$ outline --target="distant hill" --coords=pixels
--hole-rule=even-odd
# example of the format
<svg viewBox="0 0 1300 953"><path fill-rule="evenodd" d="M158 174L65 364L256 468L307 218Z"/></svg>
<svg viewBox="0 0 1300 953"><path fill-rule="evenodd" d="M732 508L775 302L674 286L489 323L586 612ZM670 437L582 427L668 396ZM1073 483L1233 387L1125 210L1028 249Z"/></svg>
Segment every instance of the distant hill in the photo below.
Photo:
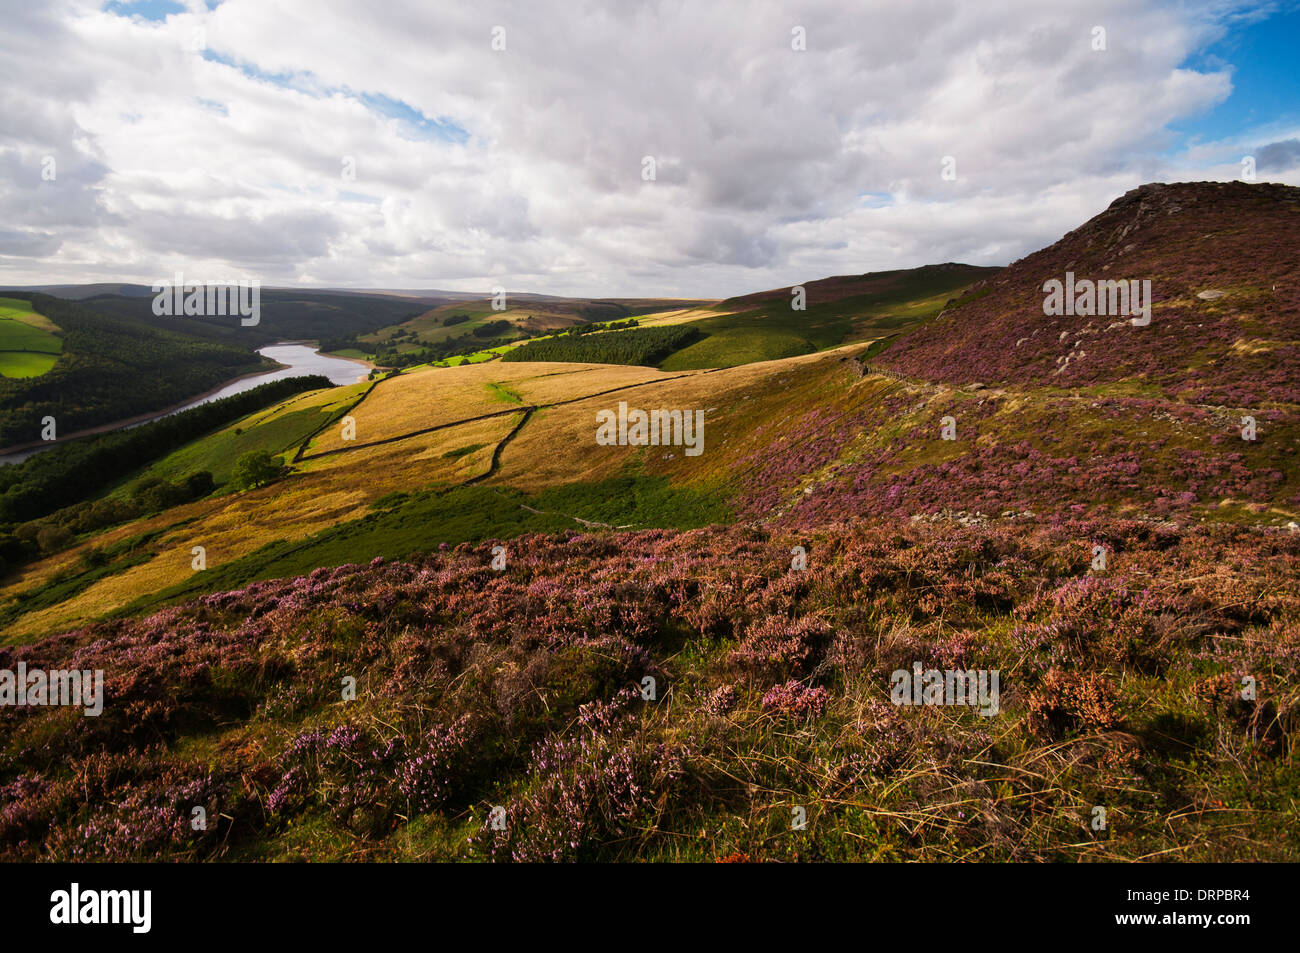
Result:
<svg viewBox="0 0 1300 953"><path fill-rule="evenodd" d="M911 293L920 288L927 290L952 284L971 283L986 278L1000 270L996 267L985 267L950 262L914 268L829 277L803 283L809 305L821 305L864 296L884 296L893 293ZM791 299L793 285L729 298L720 303L719 310L734 311L750 310L775 301L788 305Z"/></svg>
<svg viewBox="0 0 1300 953"><path fill-rule="evenodd" d="M1131 390L1198 403L1247 405L1266 400L1300 403L1300 272L1300 188L1276 184L1206 183L1148 184L1124 194L1102 212L1052 245L1022 259L975 288L967 300L901 341L877 359L882 366L919 378L954 383L1012 383L1074 388L1128 381ZM1053 278L1064 281L1068 271L1081 279L1150 280L1154 306L1150 325L1137 328L1124 316L1044 315L1044 283Z"/></svg>
<svg viewBox="0 0 1300 953"><path fill-rule="evenodd" d="M803 283L803 310L794 309L793 285L731 298L687 316L705 338L669 358L660 366L672 370L734 366L750 362L779 359L859 341L878 341L909 330L937 315L951 299L972 284L998 272L998 268L949 263L915 268L826 278Z"/></svg>
<svg viewBox="0 0 1300 953"><path fill-rule="evenodd" d="M35 293L44 294L68 300L80 300L102 295L118 295L126 297L151 297L154 293L150 286L137 284L110 282L101 283L50 285L11 286L9 290L28 295Z"/></svg>
<svg viewBox="0 0 1300 953"><path fill-rule="evenodd" d="M713 303L697 299L611 298L601 299L571 298L523 293L507 293L504 310L495 310L492 297L461 300L431 308L408 321L358 336L340 352L347 356L365 356L384 367L435 361L455 352L497 347L513 341L574 327L628 319Z"/></svg>
<svg viewBox="0 0 1300 953"><path fill-rule="evenodd" d="M262 288L260 294L261 317L257 325L244 327L237 316L207 317L155 316L151 296L99 295L85 300L86 306L104 314L133 319L161 329L176 330L235 345L253 348L282 340L318 340L343 337L370 331L407 320L437 305L447 303L444 299L433 297L415 299L391 295L363 294L355 292L315 291Z"/></svg>

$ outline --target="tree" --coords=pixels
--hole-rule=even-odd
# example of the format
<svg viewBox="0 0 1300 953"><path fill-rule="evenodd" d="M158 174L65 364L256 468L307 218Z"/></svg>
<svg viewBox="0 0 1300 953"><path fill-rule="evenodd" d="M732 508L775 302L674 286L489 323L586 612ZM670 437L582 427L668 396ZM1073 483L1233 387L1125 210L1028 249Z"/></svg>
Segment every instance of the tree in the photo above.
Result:
<svg viewBox="0 0 1300 953"><path fill-rule="evenodd" d="M236 489L251 489L267 485L280 476L281 466L278 460L265 450L254 450L241 455L234 468L231 480Z"/></svg>
<svg viewBox="0 0 1300 953"><path fill-rule="evenodd" d="M131 500L146 513L155 513L187 501L186 489L154 476L144 478L131 488Z"/></svg>
<svg viewBox="0 0 1300 953"><path fill-rule="evenodd" d="M202 498L213 492L215 485L212 474L208 471L198 471L185 478L185 485L192 498Z"/></svg>
<svg viewBox="0 0 1300 953"><path fill-rule="evenodd" d="M48 554L56 552L66 547L73 539L71 532L62 527L54 525L44 525L39 530L37 536L37 543L42 554Z"/></svg>

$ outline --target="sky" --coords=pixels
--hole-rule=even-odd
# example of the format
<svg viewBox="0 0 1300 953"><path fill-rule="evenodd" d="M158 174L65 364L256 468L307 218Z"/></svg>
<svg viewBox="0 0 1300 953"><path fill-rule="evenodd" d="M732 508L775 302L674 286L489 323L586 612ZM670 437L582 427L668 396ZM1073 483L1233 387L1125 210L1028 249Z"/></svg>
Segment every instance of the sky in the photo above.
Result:
<svg viewBox="0 0 1300 953"><path fill-rule="evenodd" d="M1143 182L1242 179L1253 156L1255 180L1300 184L1300 2L1000 0L996 3L845 0L671 2L328 0L0 0L0 285L56 283L257 280L268 286L515 291L590 297L724 297L821 278L946 261L1004 265L1056 240Z"/></svg>

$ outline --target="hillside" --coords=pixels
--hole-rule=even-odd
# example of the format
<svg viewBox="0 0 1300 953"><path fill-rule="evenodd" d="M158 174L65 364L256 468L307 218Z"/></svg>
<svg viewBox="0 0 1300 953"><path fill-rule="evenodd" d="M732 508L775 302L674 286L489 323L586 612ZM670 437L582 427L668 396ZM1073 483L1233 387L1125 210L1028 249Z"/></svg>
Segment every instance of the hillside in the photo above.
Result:
<svg viewBox="0 0 1300 953"><path fill-rule="evenodd" d="M0 855L8 859L345 860L1142 860L1296 860L1295 767L1298 537L1236 530L1182 532L1141 523L1066 523L1029 530L917 525L843 527L805 535L741 529L608 535L578 532L523 536L509 544L507 568L493 572L489 540L395 563L382 559L251 585L144 618L103 623L0 654L0 665L103 667L111 702L96 719L65 709L0 709ZM890 705L890 673L913 664L1002 671L999 710ZM1241 701L1235 689L1242 671L1261 674L1261 700ZM1089 571L1094 540L1117 554L1106 574ZM789 552L806 546L808 569L791 571ZM188 824L196 804L213 820L203 831ZM498 805L510 822L499 832L486 823ZM804 809L807 829L791 831L791 812ZM356 700L340 700L347 678L356 678ZM1092 828L1100 804L1108 824Z"/></svg>
<svg viewBox="0 0 1300 953"><path fill-rule="evenodd" d="M998 268L966 265L950 262L916 268L831 277L804 282L801 286L805 290L808 307L813 307L855 299L872 297L882 301L889 295L896 300L908 300L921 291L937 293L945 288L969 284L998 272ZM765 305L773 303L789 306L793 285L724 299L717 310L741 313L758 309Z"/></svg>
<svg viewBox="0 0 1300 953"><path fill-rule="evenodd" d="M931 381L1042 386L1172 398L1183 402L1238 407L1276 402L1300 404L1300 284L1296 264L1300 256L1300 188L1279 185L1232 183L1147 184L1115 200L1107 209L1054 244L1024 258L985 282L963 303L895 345L877 359L882 366ZM1150 325L1135 328L1126 316L1044 315L1044 282L1064 279L1069 271L1079 279L1150 280L1154 304Z"/></svg>
<svg viewBox="0 0 1300 953"><path fill-rule="evenodd" d="M498 309L493 299L462 300L435 307L405 322L346 340L328 341L331 350L341 355L363 357L385 367L407 367L421 363L439 362L450 365L494 359L513 343L567 329L587 330L635 320L639 316L704 303L671 299L583 299L516 293L507 295L504 309ZM586 360L580 356L566 360Z"/></svg>
<svg viewBox="0 0 1300 953"><path fill-rule="evenodd" d="M996 273L999 269L949 263L911 269L833 277L804 283L803 310L793 308L792 288L788 287L727 299L714 306L671 316L674 324L689 321L705 338L671 356L660 365L668 371L728 366L794 356L854 342L884 339L918 326L939 313L946 304L973 283Z"/></svg>
<svg viewBox="0 0 1300 953"><path fill-rule="evenodd" d="M383 366L409 367L421 363L455 364L503 358L507 360L652 364L673 371L730 367L806 354L857 341L878 341L921 325L976 281L995 273L999 269L950 263L917 268L820 279L803 284L803 308L792 307L791 288L774 289L715 302L666 299L569 299L523 294L509 295L506 310L495 310L490 299L450 302L405 323L351 339L330 342L331 349L344 356L363 356ZM580 340L569 335L589 330L602 333ZM631 320L637 329L623 328Z"/></svg>
<svg viewBox="0 0 1300 953"><path fill-rule="evenodd" d="M867 344L727 369L668 373L647 368L525 362L419 369L365 385L332 389L236 423L150 467L148 472L173 481L203 469L224 480L234 460L252 448L268 449L290 466L286 478L264 489L217 495L111 530L33 565L0 587L10 638L25 638L132 606L130 611L313 568L552 528L699 525L697 514L814 528L854 518L1032 522L1090 514L1279 526L1300 516L1300 429L1293 414L1260 411L1261 440L1241 441L1232 415L1145 399L1095 398L978 388L965 390L860 372ZM701 408L706 418L704 453L691 458L678 448L602 446L593 440L596 414L623 401L633 406ZM195 544L207 547L209 569L194 574L186 555ZM91 547L121 552L107 567L85 563ZM957 421L956 440L941 440L940 425L948 415ZM57 580L65 597L29 599ZM354 421L353 439L344 439L339 420L346 414Z"/></svg>

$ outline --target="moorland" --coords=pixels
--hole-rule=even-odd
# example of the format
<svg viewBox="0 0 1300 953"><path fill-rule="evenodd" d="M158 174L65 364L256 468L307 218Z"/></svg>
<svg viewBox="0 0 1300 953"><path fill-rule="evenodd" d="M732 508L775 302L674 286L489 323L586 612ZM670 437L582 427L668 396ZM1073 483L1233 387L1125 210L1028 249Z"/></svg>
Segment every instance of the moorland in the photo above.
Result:
<svg viewBox="0 0 1300 953"><path fill-rule="evenodd" d="M140 437L128 431L75 440L0 471L0 667L104 669L108 700L97 719L58 708L0 708L0 856L10 859L1295 860L1300 633L1300 379L1299 188L1186 182L1137 188L1053 244L1002 269L950 264L821 279L725 300L559 299L360 295L266 293L259 327L156 320L138 295L6 293L0 317L42 363L0 380L0 442L15 442L48 413L81 425L163 405L257 366L256 345L303 339L377 365L369 380L336 388L306 379L195 409ZM1065 273L1152 281L1152 321L1044 313L1042 286ZM595 441L596 415L619 405L703 410L706 452ZM964 706L893 704L890 675L918 663L929 670L998 670L1003 698L995 716Z"/></svg>

